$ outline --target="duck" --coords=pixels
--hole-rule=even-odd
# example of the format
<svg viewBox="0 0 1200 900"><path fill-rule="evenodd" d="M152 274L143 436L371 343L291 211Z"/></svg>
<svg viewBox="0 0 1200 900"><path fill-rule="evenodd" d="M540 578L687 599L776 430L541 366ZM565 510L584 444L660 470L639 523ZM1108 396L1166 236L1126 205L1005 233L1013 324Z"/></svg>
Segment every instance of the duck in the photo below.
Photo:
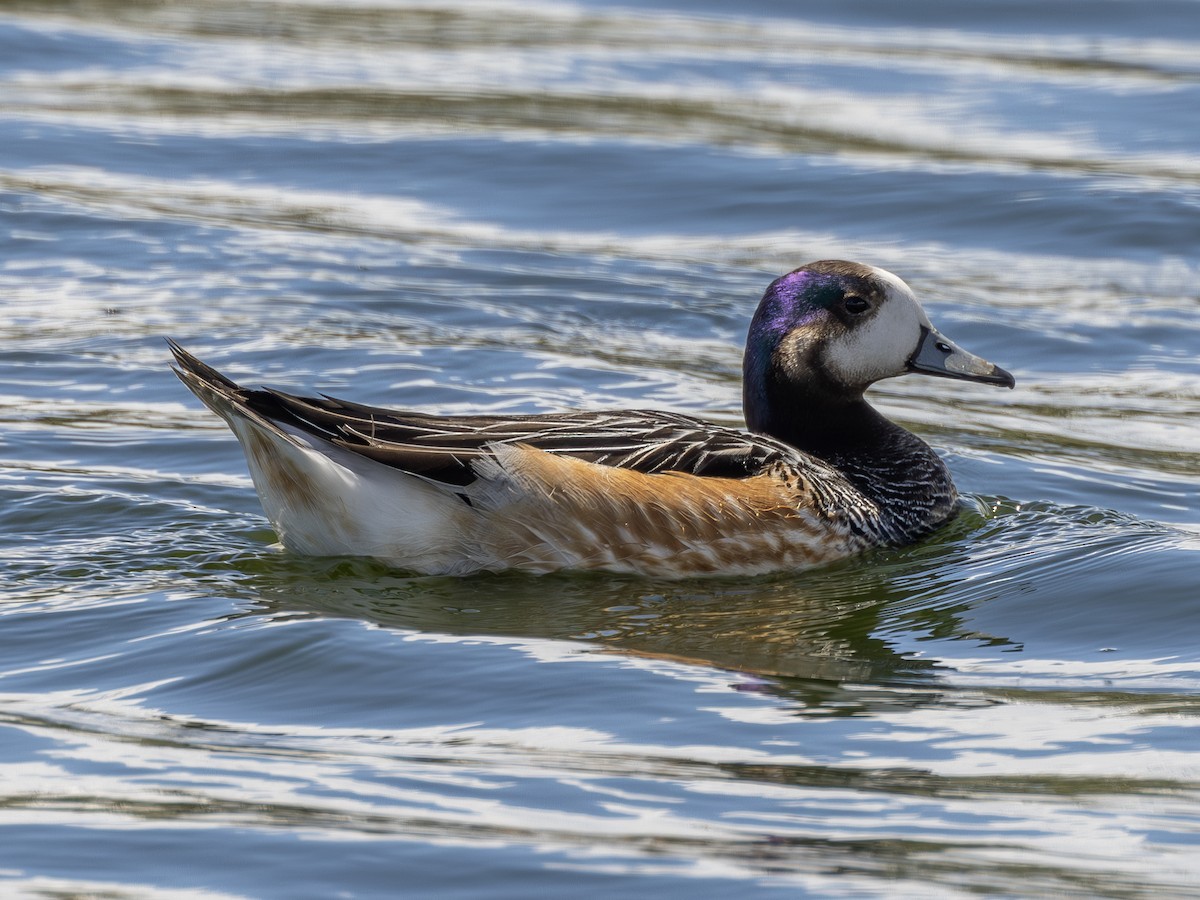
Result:
<svg viewBox="0 0 1200 900"><path fill-rule="evenodd" d="M882 415L863 396L879 380L915 373L1014 388L1014 375L959 347L935 329L909 285L883 268L842 260L819 260L772 280L750 321L743 359L744 431L673 412L648 410L572 411L526 415L442 415L378 407L322 395L301 396L270 388L245 389L167 338L178 377L237 436L264 510L284 548L301 555L369 557L415 574L456 576L513 570L534 574L591 570L645 577L744 576L811 569L877 547L911 545L946 523L959 509L959 497L945 463L924 440Z"/></svg>

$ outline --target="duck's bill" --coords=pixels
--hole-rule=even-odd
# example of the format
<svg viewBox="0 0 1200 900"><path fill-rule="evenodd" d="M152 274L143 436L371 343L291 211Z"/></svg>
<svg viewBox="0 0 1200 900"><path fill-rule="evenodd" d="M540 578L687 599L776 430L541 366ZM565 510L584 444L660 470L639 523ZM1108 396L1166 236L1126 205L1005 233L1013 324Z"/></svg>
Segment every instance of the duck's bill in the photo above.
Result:
<svg viewBox="0 0 1200 900"><path fill-rule="evenodd" d="M1015 388L1015 379L1012 374L988 361L962 349L936 331L923 326L920 342L907 363L908 371L938 376L972 381L1011 388Z"/></svg>

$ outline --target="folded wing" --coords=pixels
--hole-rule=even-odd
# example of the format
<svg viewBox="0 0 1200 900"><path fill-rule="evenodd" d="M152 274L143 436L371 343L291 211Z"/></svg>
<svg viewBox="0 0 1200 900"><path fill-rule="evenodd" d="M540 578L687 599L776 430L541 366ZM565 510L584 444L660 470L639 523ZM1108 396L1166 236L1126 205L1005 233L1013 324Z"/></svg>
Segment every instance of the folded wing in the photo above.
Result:
<svg viewBox="0 0 1200 900"><path fill-rule="evenodd" d="M780 461L794 464L806 460L792 448L772 439L710 424L685 415L656 411L575 412L558 414L441 416L370 406L326 396L298 396L271 389L244 389L172 342L171 347L185 382L263 421L321 438L339 447L397 469L449 486L464 487L477 480L476 462L494 455L497 447L519 445L587 462L649 474L676 472L706 477L745 478L758 474Z"/></svg>

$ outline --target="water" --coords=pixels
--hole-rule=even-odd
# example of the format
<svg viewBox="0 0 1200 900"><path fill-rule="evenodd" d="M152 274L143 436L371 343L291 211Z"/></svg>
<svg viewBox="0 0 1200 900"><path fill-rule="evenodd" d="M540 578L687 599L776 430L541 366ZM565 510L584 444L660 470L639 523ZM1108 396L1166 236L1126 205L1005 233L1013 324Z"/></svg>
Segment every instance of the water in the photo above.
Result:
<svg viewBox="0 0 1200 900"><path fill-rule="evenodd" d="M0 889L11 896L218 897L371 896L1200 896L1200 91L1200 9L1191 1L738 4L709 0L620 7L600 3L66 3L5 0L0 16ZM753 305L772 276L829 255L884 265L911 282L948 336L1017 374L1016 392L910 377L879 386L877 404L943 450L968 507L931 540L800 575L671 583L597 576L414 578L361 561L299 559L275 550L234 439L168 372L165 334L242 380L447 412L659 406L738 424L740 347Z"/></svg>

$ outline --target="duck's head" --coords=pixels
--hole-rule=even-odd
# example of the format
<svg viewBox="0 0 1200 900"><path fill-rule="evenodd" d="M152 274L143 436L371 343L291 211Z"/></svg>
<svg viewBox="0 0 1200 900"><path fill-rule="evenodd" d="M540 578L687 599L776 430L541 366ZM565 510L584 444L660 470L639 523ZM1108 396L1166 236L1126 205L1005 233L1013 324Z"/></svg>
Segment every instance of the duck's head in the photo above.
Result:
<svg viewBox="0 0 1200 900"><path fill-rule="evenodd" d="M894 274L872 266L836 260L809 263L775 280L767 289L751 323L744 361L745 414L751 430L770 430L767 419L783 397L791 398L789 405L810 403L824 405L860 400L864 391L877 380L916 372L1014 388L1015 380L1010 373L956 346L934 328L910 288Z"/></svg>

